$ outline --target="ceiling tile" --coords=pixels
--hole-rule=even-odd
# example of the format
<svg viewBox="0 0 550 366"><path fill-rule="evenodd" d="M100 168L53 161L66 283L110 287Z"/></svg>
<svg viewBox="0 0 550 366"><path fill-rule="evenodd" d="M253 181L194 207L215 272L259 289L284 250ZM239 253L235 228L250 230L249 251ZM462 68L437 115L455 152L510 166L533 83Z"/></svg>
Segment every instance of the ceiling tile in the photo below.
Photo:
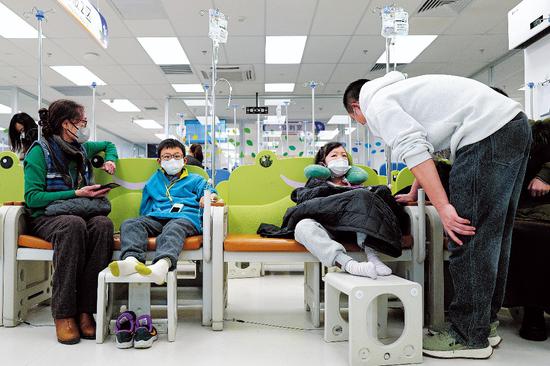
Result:
<svg viewBox="0 0 550 366"><path fill-rule="evenodd" d="M334 83L349 83L359 78L363 78L370 69L370 65L362 64L344 64L342 63L337 65L335 69L329 82Z"/></svg>
<svg viewBox="0 0 550 366"><path fill-rule="evenodd" d="M281 36L286 35L291 36L308 35L311 25L313 16L316 8L317 0L266 0L266 35L273 36Z"/></svg>
<svg viewBox="0 0 550 366"><path fill-rule="evenodd" d="M175 32L169 20L167 19L152 19L150 20L126 20L125 23L131 32L133 36L138 37L171 37L175 36Z"/></svg>
<svg viewBox="0 0 550 366"><path fill-rule="evenodd" d="M221 10L229 19L228 30L230 39L235 36L263 36L265 33L265 1L251 0L214 0L215 6Z"/></svg>
<svg viewBox="0 0 550 366"><path fill-rule="evenodd" d="M136 80L138 84L142 85L157 84L165 84L168 86L166 79L163 73L158 65L126 65L124 68L128 74L132 76Z"/></svg>
<svg viewBox="0 0 550 366"><path fill-rule="evenodd" d="M162 0L162 3L172 25L178 36L204 36L208 34L208 9L213 8L213 4L211 0L186 0L183 2L180 0ZM230 24L227 29L230 33Z"/></svg>
<svg viewBox="0 0 550 366"><path fill-rule="evenodd" d="M116 62L122 65L152 65L153 63L149 56L139 43L136 38L133 37L129 38L112 38L110 41L110 45L107 52Z"/></svg>
<svg viewBox="0 0 550 366"><path fill-rule="evenodd" d="M353 36L344 53L340 62L345 63L374 64L376 61L385 50L385 42L383 37L379 36Z"/></svg>
<svg viewBox="0 0 550 366"><path fill-rule="evenodd" d="M302 63L335 63L339 61L342 56L342 54L347 45L350 38L349 36L310 36L307 41L302 59Z"/></svg>
<svg viewBox="0 0 550 366"><path fill-rule="evenodd" d="M335 69L336 64L302 64L300 70L297 81L300 83L304 83L311 80L319 82L327 83L332 74L333 70Z"/></svg>
<svg viewBox="0 0 550 366"><path fill-rule="evenodd" d="M254 37L236 36L234 37L229 37L226 45L225 43L225 50L227 54L227 61L231 64L247 64L264 63L265 57L265 37Z"/></svg>
<svg viewBox="0 0 550 366"><path fill-rule="evenodd" d="M180 42L186 53L189 59L192 64L211 64L212 41L206 35L201 37L179 37ZM218 64L226 64L227 62L225 55L223 51L223 47L220 47L218 57Z"/></svg>
<svg viewBox="0 0 550 366"><path fill-rule="evenodd" d="M293 83L296 81L300 67L300 65L265 65L265 83Z"/></svg>
<svg viewBox="0 0 550 366"><path fill-rule="evenodd" d="M354 34L356 28L368 5L369 1L361 0L347 0L344 5L341 1L328 0L319 0L319 2L312 25L310 35L350 35Z"/></svg>

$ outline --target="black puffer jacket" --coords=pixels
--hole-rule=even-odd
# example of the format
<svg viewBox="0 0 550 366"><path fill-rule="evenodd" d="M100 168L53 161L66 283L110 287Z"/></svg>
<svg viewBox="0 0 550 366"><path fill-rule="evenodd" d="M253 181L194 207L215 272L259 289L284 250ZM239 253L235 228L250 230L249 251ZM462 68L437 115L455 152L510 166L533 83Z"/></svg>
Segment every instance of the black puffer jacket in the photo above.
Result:
<svg viewBox="0 0 550 366"><path fill-rule="evenodd" d="M390 256L397 257L401 255L401 223L405 214L403 210L395 201L387 187L381 186L354 188L335 186L321 180L311 179L304 188L299 188L292 192L291 199L299 205L289 208L284 217L281 229L272 225L261 224L257 234L268 237L287 237L292 238L294 229L298 222L307 218L313 219L317 221L337 238L350 233L361 232L367 234L366 244L374 249Z"/></svg>

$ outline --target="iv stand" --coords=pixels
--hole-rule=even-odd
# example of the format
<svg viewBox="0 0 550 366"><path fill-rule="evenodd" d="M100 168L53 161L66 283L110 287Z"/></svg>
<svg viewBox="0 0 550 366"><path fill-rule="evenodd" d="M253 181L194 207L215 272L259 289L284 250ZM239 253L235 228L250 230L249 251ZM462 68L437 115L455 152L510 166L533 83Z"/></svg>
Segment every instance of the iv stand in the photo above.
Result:
<svg viewBox="0 0 550 366"><path fill-rule="evenodd" d="M91 131L92 129L92 141L97 141L97 133L95 117L96 99L96 90L97 84L96 82L92 82L91 86L92 90L92 114L91 118L92 126Z"/></svg>
<svg viewBox="0 0 550 366"><path fill-rule="evenodd" d="M42 71L43 67L43 41L42 23L45 18L44 11L40 10L41 9L36 9L35 16L38 22L38 46L39 62L38 85L37 95L38 101L38 110L40 110L42 105L42 83L43 75ZM38 130L38 141L42 140L42 127L39 123Z"/></svg>
<svg viewBox="0 0 550 366"><path fill-rule="evenodd" d="M386 160L386 182L388 186L391 189L392 178L391 175L392 162L391 161L392 156L391 147L387 145L386 146L385 152ZM386 74L390 72L390 51L392 39L389 37L387 38L386 39Z"/></svg>

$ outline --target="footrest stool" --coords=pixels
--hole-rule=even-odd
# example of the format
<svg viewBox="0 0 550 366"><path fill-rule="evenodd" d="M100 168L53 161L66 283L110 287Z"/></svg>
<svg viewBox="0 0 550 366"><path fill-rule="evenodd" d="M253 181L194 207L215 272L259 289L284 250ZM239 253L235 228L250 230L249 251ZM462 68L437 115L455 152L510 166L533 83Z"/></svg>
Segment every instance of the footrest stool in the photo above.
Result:
<svg viewBox="0 0 550 366"><path fill-rule="evenodd" d="M375 280L368 278L342 273L329 273L324 277L325 285L325 313L324 338L326 342L343 341L349 340L349 364L353 366L360 365L392 365L418 363L422 363L422 328L423 324L422 307L422 287L418 284L393 275L380 277ZM386 345L381 343L378 338L378 323L385 324L386 320L378 317L387 317L387 296L397 296L402 302L404 309L404 327L401 336L393 343ZM341 292L348 296L349 310L348 314L349 322L344 321L340 313L340 296Z"/></svg>

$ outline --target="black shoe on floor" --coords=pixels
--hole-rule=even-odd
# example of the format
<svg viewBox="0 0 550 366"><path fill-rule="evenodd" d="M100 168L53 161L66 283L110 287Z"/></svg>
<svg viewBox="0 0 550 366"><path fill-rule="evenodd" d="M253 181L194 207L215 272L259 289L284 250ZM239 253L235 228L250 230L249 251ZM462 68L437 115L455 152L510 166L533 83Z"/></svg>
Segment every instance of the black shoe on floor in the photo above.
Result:
<svg viewBox="0 0 550 366"><path fill-rule="evenodd" d="M547 340L547 333L545 320L544 315L544 309L540 308L532 307L524 307L524 316L522 324L519 333L521 337L527 340L534 341L543 341Z"/></svg>

